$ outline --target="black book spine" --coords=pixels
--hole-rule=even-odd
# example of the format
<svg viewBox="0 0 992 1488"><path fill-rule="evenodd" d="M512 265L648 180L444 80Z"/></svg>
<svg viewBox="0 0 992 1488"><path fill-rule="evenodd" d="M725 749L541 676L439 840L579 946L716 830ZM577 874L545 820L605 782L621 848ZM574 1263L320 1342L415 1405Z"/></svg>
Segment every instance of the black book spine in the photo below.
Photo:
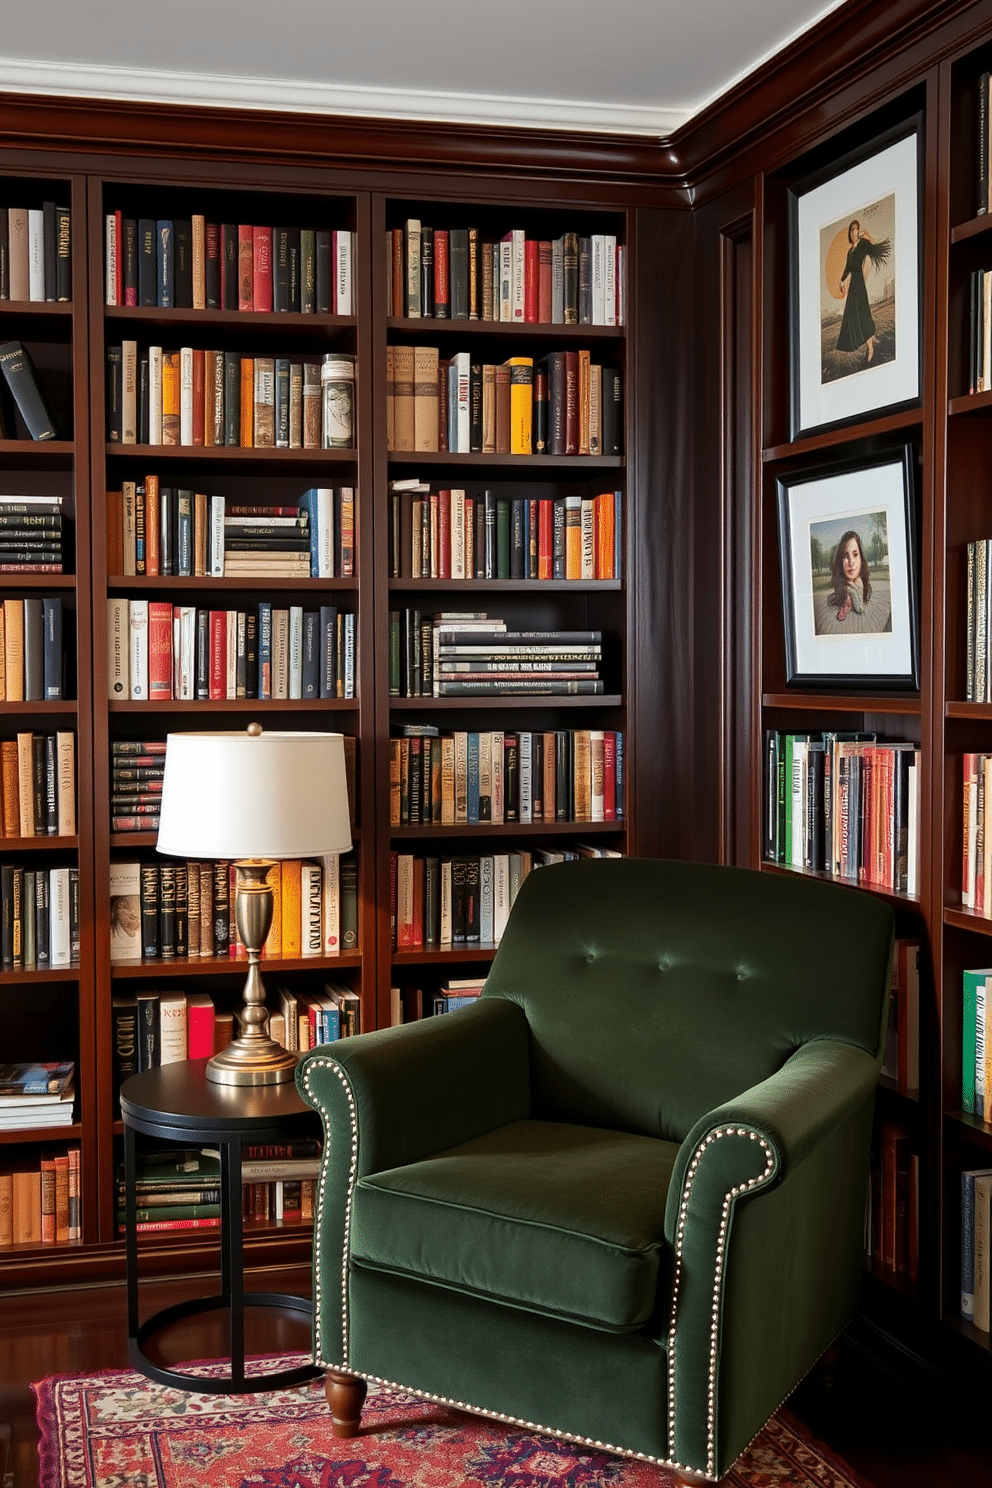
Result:
<svg viewBox="0 0 992 1488"><path fill-rule="evenodd" d="M285 227L275 227L273 231L272 262L273 262L272 303L273 312L287 312L291 309L290 294L290 240L289 229Z"/></svg>
<svg viewBox="0 0 992 1488"><path fill-rule="evenodd" d="M45 817L45 832L49 835L58 835L58 777L57 736L52 734L44 736Z"/></svg>
<svg viewBox="0 0 992 1488"><path fill-rule="evenodd" d="M246 697L250 699L258 697L258 610L250 609L246 612L245 625L245 681Z"/></svg>
<svg viewBox="0 0 992 1488"><path fill-rule="evenodd" d="M147 351L139 355L137 398L137 439L140 444L149 444L150 434L149 370L149 357Z"/></svg>
<svg viewBox="0 0 992 1488"><path fill-rule="evenodd" d="M526 575L526 558L527 538L525 522L525 498L515 497L511 503L510 552L510 579L523 579Z"/></svg>
<svg viewBox="0 0 992 1488"><path fill-rule="evenodd" d="M288 289L288 307L291 312L298 313L302 311L301 233L299 229L293 228L289 230L288 255L289 284Z"/></svg>
<svg viewBox="0 0 992 1488"><path fill-rule="evenodd" d="M192 261L192 220L177 219L174 224L174 243L175 247L174 268L174 295L173 304L178 308L192 308L193 300Z"/></svg>
<svg viewBox="0 0 992 1488"><path fill-rule="evenodd" d="M43 205L43 244L45 301L55 302L57 298L57 265L58 243L57 210L55 202L45 201Z"/></svg>
<svg viewBox="0 0 992 1488"><path fill-rule="evenodd" d="M470 452L482 452L483 446L482 373L482 364L470 364L469 398L470 426Z"/></svg>
<svg viewBox="0 0 992 1488"><path fill-rule="evenodd" d="M137 1010L134 999L122 996L113 998L112 1008L114 1089L118 1092L123 1081L138 1072Z"/></svg>
<svg viewBox="0 0 992 1488"><path fill-rule="evenodd" d="M157 303L159 308L171 308L175 303L174 279L175 275L175 250L173 224L171 220L159 220L156 225L156 287Z"/></svg>
<svg viewBox="0 0 992 1488"><path fill-rule="evenodd" d="M67 207L57 207L56 211L57 215L56 276L56 299L61 302L70 302L72 297L71 268L71 210Z"/></svg>
<svg viewBox="0 0 992 1488"><path fill-rule="evenodd" d="M544 821L544 733L534 731L532 735L531 760L531 803L532 821Z"/></svg>
<svg viewBox="0 0 992 1488"><path fill-rule="evenodd" d="M230 900L228 863L223 861L213 863L213 932L214 952L215 956L228 956L230 947Z"/></svg>
<svg viewBox="0 0 992 1488"><path fill-rule="evenodd" d="M602 449L604 455L618 455L623 453L623 430L624 416L622 375L618 368L604 366L602 373Z"/></svg>
<svg viewBox="0 0 992 1488"><path fill-rule="evenodd" d="M221 309L238 311L238 224L223 223L221 227L221 265L220 269Z"/></svg>
<svg viewBox="0 0 992 1488"><path fill-rule="evenodd" d="M51 956L50 941L51 926L50 921L50 877L47 871L41 870L36 873L35 886L35 915L36 963L39 968L50 965Z"/></svg>
<svg viewBox="0 0 992 1488"><path fill-rule="evenodd" d="M227 447L237 447L240 443L240 354L236 352L224 352L224 442Z"/></svg>
<svg viewBox="0 0 992 1488"><path fill-rule="evenodd" d="M578 275L578 320L580 324L590 324L592 320L592 243L590 238L582 236L579 240Z"/></svg>
<svg viewBox="0 0 992 1488"><path fill-rule="evenodd" d="M159 494L159 557L160 567L159 571L161 576L176 576L175 552L176 526L175 510L176 506L174 489L162 485Z"/></svg>
<svg viewBox="0 0 992 1488"><path fill-rule="evenodd" d="M43 599L44 640L43 677L44 700L49 701L60 701L63 695L63 618L61 597L56 596Z"/></svg>
<svg viewBox="0 0 992 1488"><path fill-rule="evenodd" d="M159 865L155 863L142 863L140 870L142 941L142 953L145 958L158 959L160 943L159 935Z"/></svg>
<svg viewBox="0 0 992 1488"><path fill-rule="evenodd" d="M481 871L480 860L478 856L470 856L465 859L465 882L464 893L465 915L465 942L471 944L479 944L481 939L480 889Z"/></svg>
<svg viewBox="0 0 992 1488"><path fill-rule="evenodd" d="M425 946L434 947L438 946L440 941L440 860L436 857L425 858L424 874L424 917L423 936Z"/></svg>
<svg viewBox="0 0 992 1488"><path fill-rule="evenodd" d="M10 300L9 216L8 210L0 209L0 300Z"/></svg>
<svg viewBox="0 0 992 1488"><path fill-rule="evenodd" d="M504 822L518 822L520 818L519 809L519 737L515 734L505 734L504 739Z"/></svg>
<svg viewBox="0 0 992 1488"><path fill-rule="evenodd" d="M195 693L196 700L209 700L210 652L209 613L207 609L198 609L196 613Z"/></svg>
<svg viewBox="0 0 992 1488"><path fill-rule="evenodd" d="M81 949L81 917L80 880L78 867L69 867L69 924L70 958L73 965L78 965L80 961Z"/></svg>
<svg viewBox="0 0 992 1488"><path fill-rule="evenodd" d="M427 225L421 225L421 255L420 259L421 277L421 315L427 317L434 317L434 228Z"/></svg>
<svg viewBox="0 0 992 1488"><path fill-rule="evenodd" d="M279 448L289 448L290 364L289 358L277 358L275 362L275 411L274 415L275 433L275 446Z"/></svg>
<svg viewBox="0 0 992 1488"><path fill-rule="evenodd" d="M56 438L56 429L42 397L29 356L20 342L14 341L0 345L0 366L28 432L33 440L44 441Z"/></svg>
<svg viewBox="0 0 992 1488"><path fill-rule="evenodd" d="M317 229L315 239L315 295L316 313L327 314L332 311L332 243L330 230Z"/></svg>
<svg viewBox="0 0 992 1488"><path fill-rule="evenodd" d="M549 452L549 385L547 360L543 359L535 366L533 390L533 409L532 446L534 453L543 454Z"/></svg>
<svg viewBox="0 0 992 1488"><path fill-rule="evenodd" d="M336 632L337 606L322 606L320 612L321 664L320 679L320 698L330 698L336 696L337 669L336 664Z"/></svg>
<svg viewBox="0 0 992 1488"><path fill-rule="evenodd" d="M188 908L188 866L184 863L178 862L174 865L175 881L175 954L177 958L186 958L189 953Z"/></svg>
<svg viewBox="0 0 992 1488"><path fill-rule="evenodd" d="M464 945L466 940L466 885L467 859L460 857L452 859L451 870L451 891L452 945Z"/></svg>
<svg viewBox="0 0 992 1488"><path fill-rule="evenodd" d="M122 440L123 422L122 400L123 396L123 363L122 346L107 346L106 356L107 360L106 395L107 401L107 439L109 443L120 444Z"/></svg>
<svg viewBox="0 0 992 1488"><path fill-rule="evenodd" d="M451 229L449 236L449 258L450 262L449 291L452 319L469 319L468 248L468 236L467 229Z"/></svg>
<svg viewBox="0 0 992 1488"><path fill-rule="evenodd" d="M0 868L0 929L0 963L6 970L14 966L14 940L15 934L14 919L14 865L5 863Z"/></svg>
<svg viewBox="0 0 992 1488"><path fill-rule="evenodd" d="M221 248L220 225L208 221L205 225L205 308L217 310L221 308Z"/></svg>
<svg viewBox="0 0 992 1488"><path fill-rule="evenodd" d="M569 737L567 731L559 730L555 732L555 821L566 821L570 820L568 811L569 789Z"/></svg>
<svg viewBox="0 0 992 1488"><path fill-rule="evenodd" d="M316 611L305 611L303 618L303 651L301 695L303 699L317 699L320 694L320 617Z"/></svg>
<svg viewBox="0 0 992 1488"><path fill-rule="evenodd" d="M978 122L977 157L978 170L976 215L987 214L989 206L989 103L990 73L986 71L980 75L978 82L977 116Z"/></svg>
<svg viewBox="0 0 992 1488"><path fill-rule="evenodd" d="M173 959L176 954L176 890L175 863L161 863L159 871L159 953L163 959Z"/></svg>
<svg viewBox="0 0 992 1488"><path fill-rule="evenodd" d="M138 305L147 308L157 307L158 299L157 283L158 279L157 227L155 219L141 218L138 223Z"/></svg>
<svg viewBox="0 0 992 1488"><path fill-rule="evenodd" d="M155 991L138 991L136 998L136 1011L138 1042L138 1062L140 1071L158 1067L161 1061L159 993Z"/></svg>

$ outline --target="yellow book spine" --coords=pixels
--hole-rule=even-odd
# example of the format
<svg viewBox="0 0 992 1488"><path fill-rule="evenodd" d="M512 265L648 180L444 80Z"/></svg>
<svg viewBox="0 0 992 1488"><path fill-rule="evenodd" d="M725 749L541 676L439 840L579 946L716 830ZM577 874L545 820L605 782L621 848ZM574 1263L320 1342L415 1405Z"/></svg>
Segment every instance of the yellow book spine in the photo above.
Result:
<svg viewBox="0 0 992 1488"><path fill-rule="evenodd" d="M264 948L264 955L270 958L283 956L282 933L282 864L277 861L268 872L267 879L273 894L273 909L271 926Z"/></svg>
<svg viewBox="0 0 992 1488"><path fill-rule="evenodd" d="M302 862L298 860L285 860L281 866L282 957L300 957L302 953L302 911L301 888Z"/></svg>
<svg viewBox="0 0 992 1488"><path fill-rule="evenodd" d="M506 363L510 370L510 453L519 455L532 453L533 373L533 357L512 357Z"/></svg>

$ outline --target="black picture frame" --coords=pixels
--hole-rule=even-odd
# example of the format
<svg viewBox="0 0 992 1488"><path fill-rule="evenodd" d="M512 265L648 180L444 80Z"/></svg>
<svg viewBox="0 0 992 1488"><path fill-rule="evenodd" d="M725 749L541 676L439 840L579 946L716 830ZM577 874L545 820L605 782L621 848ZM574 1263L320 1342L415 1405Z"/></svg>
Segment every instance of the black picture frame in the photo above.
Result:
<svg viewBox="0 0 992 1488"><path fill-rule="evenodd" d="M886 453L837 460L784 474L776 480L787 687L872 692L892 689L914 692L919 690L919 624L915 522L915 451L909 443ZM837 557L848 551L850 571Z"/></svg>
<svg viewBox="0 0 992 1488"><path fill-rule="evenodd" d="M922 170L923 112L879 133L871 140L790 186L788 195L790 402L790 432L792 440L920 405L922 394L923 253Z"/></svg>

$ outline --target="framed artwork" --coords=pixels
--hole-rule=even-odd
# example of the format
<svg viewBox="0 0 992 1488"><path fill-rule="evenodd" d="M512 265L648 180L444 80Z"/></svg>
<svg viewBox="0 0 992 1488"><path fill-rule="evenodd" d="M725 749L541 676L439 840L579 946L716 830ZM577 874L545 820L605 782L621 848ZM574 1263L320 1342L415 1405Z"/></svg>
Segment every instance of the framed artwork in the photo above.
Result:
<svg viewBox="0 0 992 1488"><path fill-rule="evenodd" d="M789 189L789 299L791 375L791 438L920 403L921 394L922 273L921 268L921 114Z"/></svg>
<svg viewBox="0 0 992 1488"><path fill-rule="evenodd" d="M918 689L918 622L913 511L914 450L908 444L894 453L791 473L777 481L787 686L863 689Z"/></svg>

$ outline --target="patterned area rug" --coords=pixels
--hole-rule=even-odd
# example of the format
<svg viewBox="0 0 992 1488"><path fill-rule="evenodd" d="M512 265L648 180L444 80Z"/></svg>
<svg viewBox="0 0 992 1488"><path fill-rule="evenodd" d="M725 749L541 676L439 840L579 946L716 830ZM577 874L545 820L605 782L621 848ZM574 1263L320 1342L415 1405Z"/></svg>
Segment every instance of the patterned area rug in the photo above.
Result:
<svg viewBox="0 0 992 1488"><path fill-rule="evenodd" d="M81 1376L52 1376L35 1385L40 1430L41 1488L297 1488L601 1488L668 1488L674 1481L668 1470L588 1449L431 1404L405 1392L370 1385L360 1437L344 1442L332 1438L322 1381L281 1391L240 1396L195 1394L159 1386L132 1370ZM842 1464L829 1458L781 1413L763 1431L724 1481L726 1488L858 1488L858 1480ZM255 1360L249 1367L262 1372L277 1367L272 1358ZM278 1367L291 1367L296 1360L281 1356ZM204 1365L204 1375L217 1371L217 1366Z"/></svg>

